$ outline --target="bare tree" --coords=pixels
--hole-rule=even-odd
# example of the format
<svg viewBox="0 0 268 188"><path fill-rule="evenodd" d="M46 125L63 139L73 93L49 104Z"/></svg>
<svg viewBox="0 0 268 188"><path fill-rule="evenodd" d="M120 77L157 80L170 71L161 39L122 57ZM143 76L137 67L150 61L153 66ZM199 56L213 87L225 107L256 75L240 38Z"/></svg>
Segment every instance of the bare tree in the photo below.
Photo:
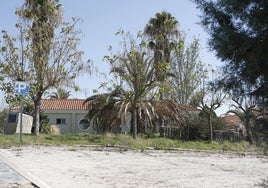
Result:
<svg viewBox="0 0 268 188"><path fill-rule="evenodd" d="M215 110L219 108L223 103L228 93L219 85L218 84L213 82L208 79L203 79L203 83L198 94L196 95L194 100L193 103L201 108L202 111L205 116L207 117L209 132L210 141L213 141L213 133L212 116L215 112ZM213 69L212 72L213 73L214 73Z"/></svg>
<svg viewBox="0 0 268 188"><path fill-rule="evenodd" d="M250 87L250 85L246 85L242 88L238 88L234 89L231 90L232 97L232 101L235 103L232 106L233 109L228 112L231 113L238 115L242 122L244 122L247 134L248 139L250 143L255 143L254 131L253 130L254 125L254 121L256 117L260 113L258 109L258 99L255 95L251 95L251 94L254 89L255 88Z"/></svg>

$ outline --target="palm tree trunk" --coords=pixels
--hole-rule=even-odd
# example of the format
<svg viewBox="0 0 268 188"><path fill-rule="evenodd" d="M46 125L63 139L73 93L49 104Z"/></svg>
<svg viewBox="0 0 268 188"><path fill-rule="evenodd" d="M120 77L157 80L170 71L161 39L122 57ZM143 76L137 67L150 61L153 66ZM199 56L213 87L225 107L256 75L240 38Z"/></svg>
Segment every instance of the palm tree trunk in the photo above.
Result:
<svg viewBox="0 0 268 188"><path fill-rule="evenodd" d="M136 102L134 102L134 104L132 106L132 119L133 133L133 139L137 140L137 111Z"/></svg>

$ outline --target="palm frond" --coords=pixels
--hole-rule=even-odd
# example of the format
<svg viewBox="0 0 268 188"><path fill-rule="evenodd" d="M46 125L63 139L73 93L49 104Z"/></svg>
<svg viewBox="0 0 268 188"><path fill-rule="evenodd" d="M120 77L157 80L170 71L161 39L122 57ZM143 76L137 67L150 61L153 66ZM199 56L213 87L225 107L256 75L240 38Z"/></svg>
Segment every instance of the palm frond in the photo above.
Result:
<svg viewBox="0 0 268 188"><path fill-rule="evenodd" d="M91 120L89 125L94 126L99 130L105 131L112 130L114 127L119 126L119 122L121 124L121 128L129 124L129 116L132 112L132 103L127 100L123 100L122 90L118 89L108 94L95 95L87 98L86 102L88 102L91 107L86 117ZM137 118L145 122L145 126L150 129L154 129L156 125L155 123L160 119L166 119L177 122L180 125L184 125L185 119L183 112L176 103L169 100L155 101L145 100L137 101Z"/></svg>
<svg viewBox="0 0 268 188"><path fill-rule="evenodd" d="M157 114L158 114L161 119L169 119L174 121L180 124L181 125L185 125L185 116L181 110L176 103L173 102L169 100L164 100L160 101L156 101L154 105L155 105L155 110Z"/></svg>

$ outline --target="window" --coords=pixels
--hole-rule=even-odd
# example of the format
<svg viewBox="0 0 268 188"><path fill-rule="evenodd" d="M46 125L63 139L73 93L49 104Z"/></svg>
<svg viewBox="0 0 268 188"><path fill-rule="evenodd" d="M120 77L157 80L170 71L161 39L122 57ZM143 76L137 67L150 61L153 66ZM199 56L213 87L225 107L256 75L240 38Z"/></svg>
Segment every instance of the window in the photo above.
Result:
<svg viewBox="0 0 268 188"><path fill-rule="evenodd" d="M57 118L59 119L56 119L56 124L58 125L62 125L66 124L66 119L61 118Z"/></svg>
<svg viewBox="0 0 268 188"><path fill-rule="evenodd" d="M78 128L82 131L87 131L89 129L90 125L89 120L85 119L84 119L80 120L80 121L78 125Z"/></svg>
<svg viewBox="0 0 268 188"><path fill-rule="evenodd" d="M16 123L17 119L17 115L15 114L9 114L8 117L8 123Z"/></svg>

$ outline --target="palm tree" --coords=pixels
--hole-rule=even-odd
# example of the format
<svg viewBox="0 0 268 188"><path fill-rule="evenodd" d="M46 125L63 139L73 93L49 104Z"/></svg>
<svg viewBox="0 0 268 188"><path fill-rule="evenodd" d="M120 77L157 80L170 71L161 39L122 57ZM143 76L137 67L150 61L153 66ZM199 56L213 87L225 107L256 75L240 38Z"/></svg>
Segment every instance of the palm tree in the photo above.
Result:
<svg viewBox="0 0 268 188"><path fill-rule="evenodd" d="M101 94L92 96L86 99L85 104L89 105L90 109L86 117L90 120L90 126L94 127L99 133L113 130L120 122L121 127L127 126L127 119L129 113L133 114L133 104L129 101L125 100L125 94L119 87L110 93ZM139 100L136 104L137 119L142 119L145 123L144 127L142 127L143 130L148 129L155 131L157 126L157 122L161 119L168 119L174 121L179 125L185 125L185 119L183 110L177 105L171 101L167 100L158 101L154 100ZM136 117L132 115L132 120Z"/></svg>
<svg viewBox="0 0 268 188"><path fill-rule="evenodd" d="M174 17L169 13L164 11L160 13L156 13L155 18L151 18L145 28L144 31L145 36L148 36L149 40L150 40L149 45L153 50L154 52L154 61L155 71L154 73L157 78L162 84L164 87L165 80L169 74L168 75L168 70L170 65L170 61L171 51L174 47L174 37L176 37L179 35L178 26L178 22L175 17ZM164 98L163 94L163 90L160 88L160 97L161 101ZM164 120L162 120L162 126L164 126Z"/></svg>
<svg viewBox="0 0 268 188"><path fill-rule="evenodd" d="M132 119L132 128L133 138L137 140L137 121L147 124L142 126L142 128L146 126L153 129L154 125L153 121L157 119L161 113L157 114L154 107L160 102L153 101L156 88L162 85L161 84L155 74L154 58L146 42L141 38L135 38L128 33L126 35L121 31L123 42L123 52L110 56L105 56L106 60L111 64L111 72L114 76L114 78L120 79L120 84L116 83L111 88L115 88L111 93L92 96L85 101L90 101L92 108L89 112L88 117L94 125L102 126L102 130L111 130L119 119L121 120L121 125L124 126L125 124L127 114L131 113ZM164 115L169 117L173 113ZM158 66L163 66L161 61ZM159 108L159 113L162 108ZM173 105L169 105L170 108ZM183 118L177 118L178 120Z"/></svg>
<svg viewBox="0 0 268 188"><path fill-rule="evenodd" d="M151 18L145 28L144 31L145 36L148 36L150 43L149 41L150 46L154 51L154 61L156 69L156 70L155 74L158 76L161 81L163 81L166 74L166 69L162 67L159 66L159 62L163 61L169 64L170 62L171 51L174 46L173 44L174 37L178 36L179 35L178 26L178 21L169 13L164 11L160 13L157 13L155 18Z"/></svg>
<svg viewBox="0 0 268 188"><path fill-rule="evenodd" d="M52 92L51 96L50 94L49 97L51 99L67 99L69 98L71 94L70 95L70 91L68 91L62 88L58 88L56 92Z"/></svg>

